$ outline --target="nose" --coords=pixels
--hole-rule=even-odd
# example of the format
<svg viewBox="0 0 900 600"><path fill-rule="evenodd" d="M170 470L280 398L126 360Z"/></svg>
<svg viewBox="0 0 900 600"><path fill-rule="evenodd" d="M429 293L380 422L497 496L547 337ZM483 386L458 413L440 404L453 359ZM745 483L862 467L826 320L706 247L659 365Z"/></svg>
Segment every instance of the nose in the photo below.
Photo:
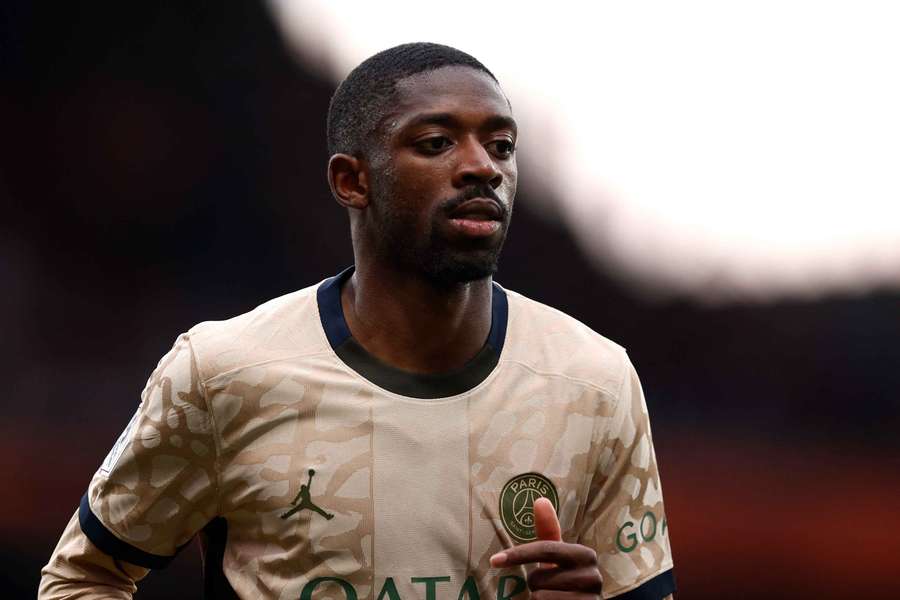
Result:
<svg viewBox="0 0 900 600"><path fill-rule="evenodd" d="M498 168L492 156L478 139L470 139L460 143L457 150L459 157L453 183L455 187L464 187L474 184L481 184L488 183L494 190L500 185L503 179L502 173Z"/></svg>

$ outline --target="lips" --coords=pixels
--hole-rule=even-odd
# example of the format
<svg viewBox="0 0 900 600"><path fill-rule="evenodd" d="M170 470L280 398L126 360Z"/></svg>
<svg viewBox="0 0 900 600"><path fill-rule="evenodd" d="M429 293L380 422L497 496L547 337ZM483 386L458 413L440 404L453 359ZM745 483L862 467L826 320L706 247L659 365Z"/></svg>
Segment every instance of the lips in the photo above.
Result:
<svg viewBox="0 0 900 600"><path fill-rule="evenodd" d="M474 198L464 202L452 210L448 215L449 219L456 220L479 221L502 221L503 215L503 211L498 203L492 199L480 198Z"/></svg>
<svg viewBox="0 0 900 600"><path fill-rule="evenodd" d="M491 199L479 197L467 200L448 213L448 220L452 229L456 234L465 238L474 239L478 238L485 239L491 238L501 229L504 216L504 212L499 203Z"/></svg>

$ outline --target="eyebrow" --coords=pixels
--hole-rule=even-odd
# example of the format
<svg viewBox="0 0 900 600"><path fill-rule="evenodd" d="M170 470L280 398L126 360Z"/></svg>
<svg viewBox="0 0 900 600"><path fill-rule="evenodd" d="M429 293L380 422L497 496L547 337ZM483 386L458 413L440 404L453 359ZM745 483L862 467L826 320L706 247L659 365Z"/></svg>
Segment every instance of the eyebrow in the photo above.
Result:
<svg viewBox="0 0 900 600"><path fill-rule="evenodd" d="M461 126L460 120L451 113L425 113L416 116L407 123L403 128L407 129L419 126L432 124L444 126L450 128ZM493 115L485 120L479 127L480 130L512 129L513 133L517 133L517 126L516 122L512 117L501 115Z"/></svg>

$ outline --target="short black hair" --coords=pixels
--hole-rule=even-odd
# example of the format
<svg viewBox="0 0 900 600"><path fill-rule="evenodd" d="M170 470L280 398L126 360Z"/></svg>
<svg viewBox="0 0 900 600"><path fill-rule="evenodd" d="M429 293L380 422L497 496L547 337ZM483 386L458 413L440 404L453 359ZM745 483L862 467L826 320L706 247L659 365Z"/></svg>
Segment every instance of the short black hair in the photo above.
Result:
<svg viewBox="0 0 900 600"><path fill-rule="evenodd" d="M353 69L338 87L331 99L327 119L327 142L329 155L341 153L359 156L365 152L368 140L383 117L395 91L395 86L398 81L415 74L448 66L466 66L486 73L496 82L496 77L480 62L470 55L452 47L434 43L418 42L399 45L382 51L372 56Z"/></svg>

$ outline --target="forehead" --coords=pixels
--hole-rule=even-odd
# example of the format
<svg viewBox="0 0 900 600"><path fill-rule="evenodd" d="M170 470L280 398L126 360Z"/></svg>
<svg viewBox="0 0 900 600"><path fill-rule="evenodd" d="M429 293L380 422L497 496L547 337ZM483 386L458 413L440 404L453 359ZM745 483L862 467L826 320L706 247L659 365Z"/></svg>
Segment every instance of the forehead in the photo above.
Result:
<svg viewBox="0 0 900 600"><path fill-rule="evenodd" d="M507 99L497 83L487 74L474 68L462 66L450 66L412 75L397 82L394 106L388 116L391 121L395 121L398 126L422 113L447 113L456 114L462 117L487 118L498 116L512 117L512 113Z"/></svg>

